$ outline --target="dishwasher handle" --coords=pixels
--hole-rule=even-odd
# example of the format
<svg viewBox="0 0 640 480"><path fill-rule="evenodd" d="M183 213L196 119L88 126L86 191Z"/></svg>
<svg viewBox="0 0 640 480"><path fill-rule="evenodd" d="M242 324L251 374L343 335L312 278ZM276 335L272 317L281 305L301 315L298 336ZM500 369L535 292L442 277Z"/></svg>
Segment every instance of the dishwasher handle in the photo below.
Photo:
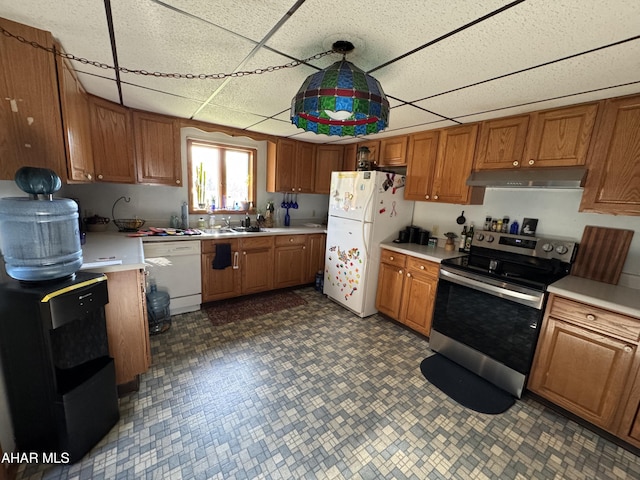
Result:
<svg viewBox="0 0 640 480"><path fill-rule="evenodd" d="M238 268L239 270L239 252L237 251L235 252L234 253L233 260L233 264L232 268L237 270Z"/></svg>

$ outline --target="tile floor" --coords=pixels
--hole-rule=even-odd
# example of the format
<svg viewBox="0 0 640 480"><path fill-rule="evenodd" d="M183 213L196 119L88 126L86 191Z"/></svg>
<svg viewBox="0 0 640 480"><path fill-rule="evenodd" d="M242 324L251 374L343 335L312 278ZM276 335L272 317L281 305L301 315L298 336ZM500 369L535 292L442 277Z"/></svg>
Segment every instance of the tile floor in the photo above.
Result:
<svg viewBox="0 0 640 480"><path fill-rule="evenodd" d="M307 305L214 328L201 311L174 317L171 330L152 339L153 366L142 378L140 391L121 401L121 421L82 461L70 466L21 466L17 478L40 479L398 479L589 479L640 478L640 458L526 397L502 415L493 416L475 413L453 402L424 379L419 370L420 361L429 354L427 340L378 315L362 320L324 298L310 287L295 291L307 300Z"/></svg>

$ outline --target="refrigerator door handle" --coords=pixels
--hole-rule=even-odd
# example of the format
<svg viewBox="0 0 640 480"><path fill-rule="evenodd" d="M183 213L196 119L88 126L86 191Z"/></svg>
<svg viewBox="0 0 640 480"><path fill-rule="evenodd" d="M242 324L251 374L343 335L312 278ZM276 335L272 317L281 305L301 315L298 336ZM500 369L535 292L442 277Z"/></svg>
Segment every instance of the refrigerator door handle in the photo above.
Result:
<svg viewBox="0 0 640 480"><path fill-rule="evenodd" d="M374 197L374 192L371 192L366 202L364 207L363 216L361 222L361 233L364 245L365 252L366 258L369 258L369 248L367 236L365 234L365 219L367 218L366 214L370 205L371 205ZM375 217L375 213L372 209L371 216L372 222Z"/></svg>

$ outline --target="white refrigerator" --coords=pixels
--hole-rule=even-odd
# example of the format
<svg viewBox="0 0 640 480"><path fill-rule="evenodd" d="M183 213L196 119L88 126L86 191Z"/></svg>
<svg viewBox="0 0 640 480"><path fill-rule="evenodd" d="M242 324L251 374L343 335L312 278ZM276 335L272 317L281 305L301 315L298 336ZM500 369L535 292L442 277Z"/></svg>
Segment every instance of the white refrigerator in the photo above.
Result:
<svg viewBox="0 0 640 480"><path fill-rule="evenodd" d="M375 305L380 256L380 243L397 238L400 230L411 224L413 214L414 202L404 200L405 176L398 174L376 171L332 172L329 203L327 241L325 255L324 294L361 317L369 316L377 312Z"/></svg>

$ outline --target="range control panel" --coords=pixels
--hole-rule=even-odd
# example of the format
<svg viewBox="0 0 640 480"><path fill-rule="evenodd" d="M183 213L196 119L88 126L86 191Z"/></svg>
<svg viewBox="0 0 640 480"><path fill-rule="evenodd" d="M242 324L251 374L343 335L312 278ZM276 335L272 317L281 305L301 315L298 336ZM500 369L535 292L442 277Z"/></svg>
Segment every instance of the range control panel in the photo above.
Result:
<svg viewBox="0 0 640 480"><path fill-rule="evenodd" d="M555 259L565 262L570 263L574 260L578 244L574 241L566 239L548 238L500 233L485 231L475 233L472 245L476 247L508 252L547 259Z"/></svg>

